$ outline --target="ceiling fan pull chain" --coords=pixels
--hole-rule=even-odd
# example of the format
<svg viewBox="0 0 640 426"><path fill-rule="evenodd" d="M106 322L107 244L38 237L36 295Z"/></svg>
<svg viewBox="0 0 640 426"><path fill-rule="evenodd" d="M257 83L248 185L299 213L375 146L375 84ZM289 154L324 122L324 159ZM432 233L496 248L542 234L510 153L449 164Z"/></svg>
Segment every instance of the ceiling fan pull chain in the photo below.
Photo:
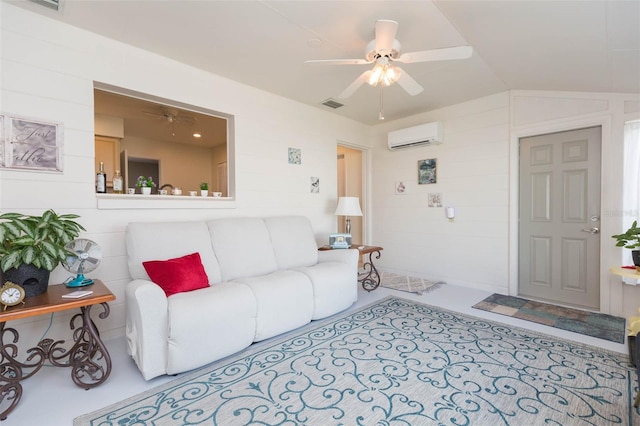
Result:
<svg viewBox="0 0 640 426"><path fill-rule="evenodd" d="M380 103L379 120L384 120L384 115L383 96L383 86L380 86Z"/></svg>

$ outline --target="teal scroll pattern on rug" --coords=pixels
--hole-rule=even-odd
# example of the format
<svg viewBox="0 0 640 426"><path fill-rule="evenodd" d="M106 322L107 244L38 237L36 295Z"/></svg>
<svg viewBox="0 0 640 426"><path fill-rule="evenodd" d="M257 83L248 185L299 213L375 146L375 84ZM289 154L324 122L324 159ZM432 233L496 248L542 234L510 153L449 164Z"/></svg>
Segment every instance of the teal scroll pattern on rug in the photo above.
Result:
<svg viewBox="0 0 640 426"><path fill-rule="evenodd" d="M636 383L635 372L628 364L627 356L402 299L391 297L365 308L316 323L276 340L265 341L223 362L215 363L165 385L99 411L75 419L74 425L172 425L195 424L222 425L606 425L638 425L640 417L632 407Z"/></svg>

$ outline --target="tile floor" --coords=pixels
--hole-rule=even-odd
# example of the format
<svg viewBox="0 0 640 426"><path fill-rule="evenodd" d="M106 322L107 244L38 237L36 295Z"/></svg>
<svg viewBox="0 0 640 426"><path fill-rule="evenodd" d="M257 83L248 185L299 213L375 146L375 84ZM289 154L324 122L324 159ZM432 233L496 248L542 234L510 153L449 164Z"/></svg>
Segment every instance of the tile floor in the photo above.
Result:
<svg viewBox="0 0 640 426"><path fill-rule="evenodd" d="M124 338L118 338L106 342L112 358L113 366L111 375L105 383L93 389L86 391L74 385L70 378L68 369L45 367L34 376L22 382L24 387L22 401L0 426L45 426L71 425L75 417L95 410L157 386L175 378L163 376L146 382L142 377L132 361L127 355ZM436 289L418 296L413 294L382 288L369 293L360 289L358 301L352 309L366 305L388 295L394 295L415 300L454 311L509 324L615 351L626 353L626 346L549 327L470 308L491 293L448 285L444 285Z"/></svg>

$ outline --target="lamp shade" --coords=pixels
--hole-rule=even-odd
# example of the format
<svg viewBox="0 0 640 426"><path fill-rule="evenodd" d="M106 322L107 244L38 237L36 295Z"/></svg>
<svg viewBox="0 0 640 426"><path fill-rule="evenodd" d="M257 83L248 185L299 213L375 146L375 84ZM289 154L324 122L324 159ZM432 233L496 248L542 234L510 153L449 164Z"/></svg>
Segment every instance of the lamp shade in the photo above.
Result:
<svg viewBox="0 0 640 426"><path fill-rule="evenodd" d="M335 215L340 216L363 216L359 203L359 197L339 197L338 205L335 212Z"/></svg>

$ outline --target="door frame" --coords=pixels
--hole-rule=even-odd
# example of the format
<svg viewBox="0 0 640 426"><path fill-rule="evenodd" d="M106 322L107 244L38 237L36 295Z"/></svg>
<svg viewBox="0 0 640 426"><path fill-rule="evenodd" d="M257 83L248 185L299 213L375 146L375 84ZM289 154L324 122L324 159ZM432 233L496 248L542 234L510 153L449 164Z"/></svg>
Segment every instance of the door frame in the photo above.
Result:
<svg viewBox="0 0 640 426"><path fill-rule="evenodd" d="M597 126L601 126L601 183L607 180L612 168L610 165L616 164L614 150L606 148L611 146L611 116L595 116L593 117L571 120L561 120L511 129L510 135L509 158L509 288L509 295L518 296L519 254L518 248L519 230L518 210L519 202L519 143L521 138ZM615 225L614 218L610 215L604 214L607 207L612 205L612 199L605 187L601 184L601 216L600 273L600 313L611 313L612 288L609 284L609 266L613 264L611 258L611 251L606 244L607 236L614 234ZM614 306L613 311L621 310L622 306Z"/></svg>
<svg viewBox="0 0 640 426"><path fill-rule="evenodd" d="M362 155L362 198L360 202L361 209L363 213L362 220L362 225L363 239L362 244L369 244L372 233L371 232L371 227L372 221L370 216L372 211L370 204L371 196L371 187L370 183L371 175L370 175L372 156L370 152L371 148L369 147L347 142L342 140L337 140L337 146L341 146L360 151Z"/></svg>

